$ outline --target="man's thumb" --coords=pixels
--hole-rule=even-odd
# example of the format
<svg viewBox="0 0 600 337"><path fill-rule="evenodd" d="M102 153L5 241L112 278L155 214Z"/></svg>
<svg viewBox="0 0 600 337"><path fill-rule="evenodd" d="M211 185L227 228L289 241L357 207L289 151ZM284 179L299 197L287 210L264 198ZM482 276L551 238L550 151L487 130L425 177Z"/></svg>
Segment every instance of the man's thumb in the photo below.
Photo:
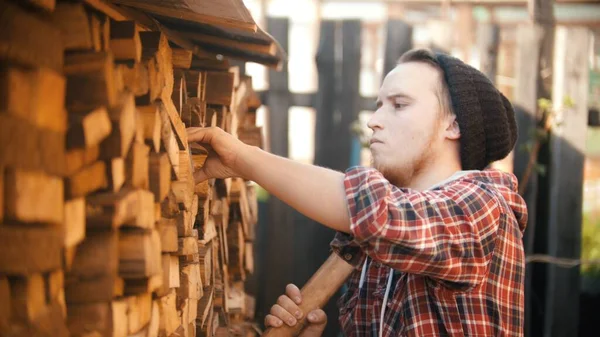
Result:
<svg viewBox="0 0 600 337"><path fill-rule="evenodd" d="M327 322L327 317L324 311L320 309L317 309L312 311L307 315L307 319L309 323L300 336L301 337L316 337L321 336L326 326Z"/></svg>

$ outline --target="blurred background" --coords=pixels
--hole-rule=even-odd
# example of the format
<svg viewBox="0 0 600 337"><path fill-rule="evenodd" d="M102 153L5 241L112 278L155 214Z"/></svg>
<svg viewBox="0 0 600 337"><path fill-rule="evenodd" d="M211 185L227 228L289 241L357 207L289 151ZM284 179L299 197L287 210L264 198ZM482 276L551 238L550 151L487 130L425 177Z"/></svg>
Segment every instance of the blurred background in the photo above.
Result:
<svg viewBox="0 0 600 337"><path fill-rule="evenodd" d="M241 64L242 71L251 76L264 104L258 111L257 124L264 126L265 147L272 152L302 162L325 166L342 171L353 165L370 165L369 150L361 145L370 134L365 124L374 108L375 97L383 77L393 68L398 57L410 48L425 47L450 53L484 72L513 103L518 111L519 141L512 155L493 166L516 174L521 184L521 192L528 204L530 218L524 241L528 261L526 281L526 335L531 336L597 336L596 320L600 317L600 83L600 2L591 0L389 0L385 1L319 0L243 0L258 24L272 35L287 53L287 61L279 71L251 63ZM247 290L257 298L256 316L260 323L289 282L302 286L326 259L333 232L307 219L261 190L259 224L255 248L256 272L247 282ZM336 296L327 307L330 322L325 336L338 336Z"/></svg>

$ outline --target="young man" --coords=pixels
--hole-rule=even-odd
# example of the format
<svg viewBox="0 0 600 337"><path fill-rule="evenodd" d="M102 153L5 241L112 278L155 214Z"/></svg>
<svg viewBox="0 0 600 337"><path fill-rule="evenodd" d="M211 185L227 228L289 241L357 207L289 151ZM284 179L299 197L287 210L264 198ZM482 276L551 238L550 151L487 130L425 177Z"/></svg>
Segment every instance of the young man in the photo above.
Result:
<svg viewBox="0 0 600 337"><path fill-rule="evenodd" d="M367 125L374 131L370 144L374 168L357 167L342 173L319 167L297 163L245 145L219 129L189 129L189 140L210 144L216 153L195 176L199 180L215 177L241 176L255 181L270 192L309 217L339 232L332 243L333 250L357 268L348 283L348 290L340 300L340 322L346 336L522 336L525 265L522 238L527 218L526 204L517 193L517 181L513 175L485 168L490 162L504 158L514 146L517 135L513 107L482 73L453 57L424 50L413 50L402 56L396 68L386 76L379 93L376 111ZM264 321L268 326L293 325L305 314L313 324L304 336L319 336L327 318L321 310L308 313L299 312L300 294L296 286L290 285Z"/></svg>

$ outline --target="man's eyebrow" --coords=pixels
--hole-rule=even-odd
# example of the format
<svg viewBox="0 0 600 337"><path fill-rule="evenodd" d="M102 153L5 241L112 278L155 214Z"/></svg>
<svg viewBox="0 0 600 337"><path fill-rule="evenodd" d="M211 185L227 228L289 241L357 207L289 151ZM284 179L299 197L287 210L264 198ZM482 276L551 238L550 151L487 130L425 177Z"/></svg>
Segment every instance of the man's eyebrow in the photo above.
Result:
<svg viewBox="0 0 600 337"><path fill-rule="evenodd" d="M404 98L412 100L414 99L413 97L407 94L403 93L394 93L387 96L388 99L400 98Z"/></svg>

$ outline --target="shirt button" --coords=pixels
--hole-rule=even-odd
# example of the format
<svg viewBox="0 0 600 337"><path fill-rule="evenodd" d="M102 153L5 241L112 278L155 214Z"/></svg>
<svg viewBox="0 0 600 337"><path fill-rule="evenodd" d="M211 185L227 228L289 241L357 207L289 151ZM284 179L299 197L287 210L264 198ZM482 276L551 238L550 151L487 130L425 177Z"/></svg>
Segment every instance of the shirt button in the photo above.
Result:
<svg viewBox="0 0 600 337"><path fill-rule="evenodd" d="M352 259L352 255L348 253L344 255L344 259L348 261L350 261Z"/></svg>

